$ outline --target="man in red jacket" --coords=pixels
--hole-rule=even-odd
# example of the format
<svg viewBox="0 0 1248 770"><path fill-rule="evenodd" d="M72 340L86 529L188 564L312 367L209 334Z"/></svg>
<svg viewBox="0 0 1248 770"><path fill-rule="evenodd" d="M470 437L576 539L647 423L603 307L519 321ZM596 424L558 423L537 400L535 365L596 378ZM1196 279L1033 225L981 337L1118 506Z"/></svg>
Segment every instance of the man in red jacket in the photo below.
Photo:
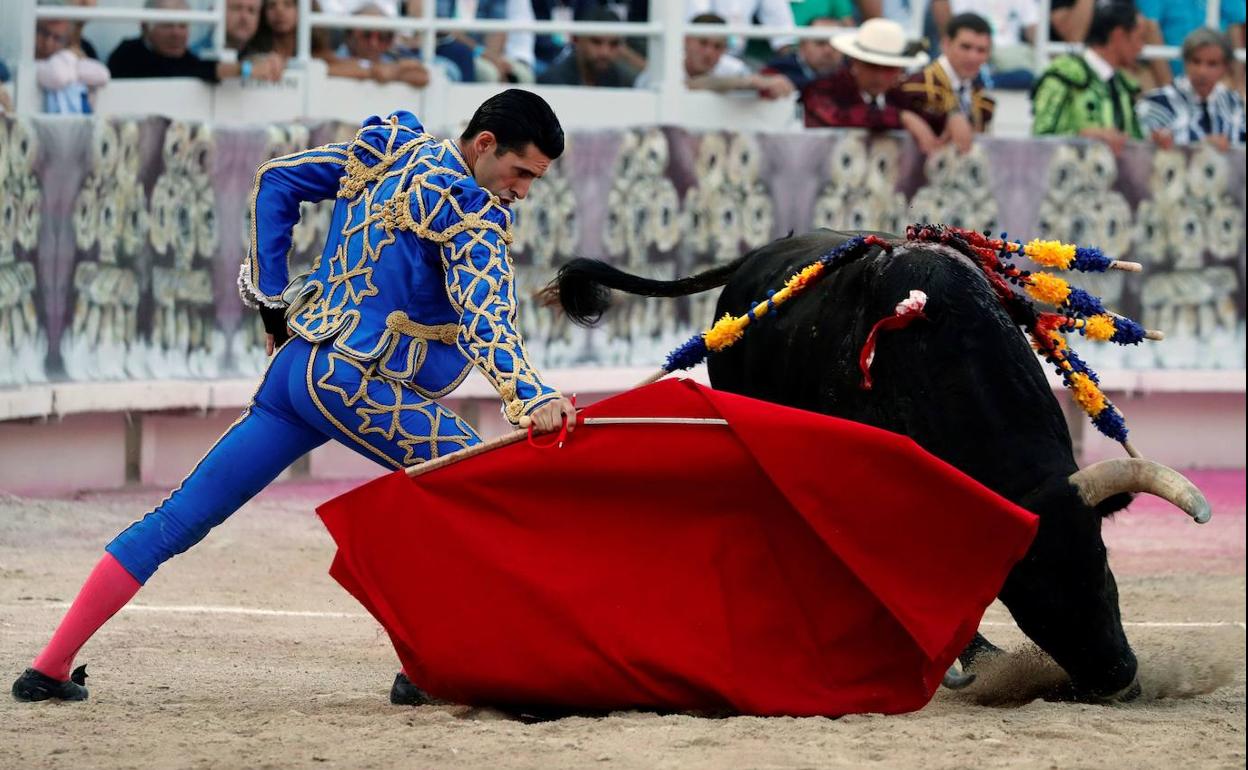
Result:
<svg viewBox="0 0 1248 770"><path fill-rule="evenodd" d="M901 79L906 69L925 65L929 59L925 53L908 53L908 44L902 27L886 18L867 19L855 34L835 37L832 44L848 58L848 65L831 75L816 79L802 90L806 125L810 127L853 127L880 130L906 129L912 136L925 154L939 147L939 139L913 107L912 98L901 90Z"/></svg>

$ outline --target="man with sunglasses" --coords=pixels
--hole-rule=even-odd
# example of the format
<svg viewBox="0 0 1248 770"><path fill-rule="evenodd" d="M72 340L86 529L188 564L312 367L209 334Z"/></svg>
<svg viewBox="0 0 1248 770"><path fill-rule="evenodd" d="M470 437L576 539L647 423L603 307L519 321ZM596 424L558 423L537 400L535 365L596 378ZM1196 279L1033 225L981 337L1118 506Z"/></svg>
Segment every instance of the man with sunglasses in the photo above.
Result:
<svg viewBox="0 0 1248 770"><path fill-rule="evenodd" d="M541 84L607 87L632 87L636 78L636 73L624 64L620 58L623 42L622 36L578 35L573 37L572 45L537 79ZM620 18L609 10L600 8L578 17L580 21L603 22L619 22Z"/></svg>
<svg viewBox="0 0 1248 770"><path fill-rule="evenodd" d="M415 87L423 87L429 83L429 72L417 58L401 58L394 53L395 32L388 30L366 29L352 29L347 32L343 42L328 61L328 73L332 76L375 81L381 83L402 82ZM354 12L356 16L393 17L393 9L379 3L367 3Z"/></svg>

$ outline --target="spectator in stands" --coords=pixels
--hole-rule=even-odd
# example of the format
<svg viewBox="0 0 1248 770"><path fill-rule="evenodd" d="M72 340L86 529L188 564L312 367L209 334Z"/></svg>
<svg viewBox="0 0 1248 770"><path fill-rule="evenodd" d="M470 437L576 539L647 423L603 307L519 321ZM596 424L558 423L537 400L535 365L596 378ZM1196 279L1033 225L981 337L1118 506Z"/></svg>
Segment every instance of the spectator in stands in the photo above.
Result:
<svg viewBox="0 0 1248 770"><path fill-rule="evenodd" d="M1104 0L1096 6L1086 41L1086 49L1080 54L1068 54L1056 58L1040 77L1033 91L1033 135L1076 135L1095 138L1105 142L1118 154L1128 139L1142 139L1134 103L1140 89L1134 80L1122 71L1134 64L1142 50L1144 25L1134 3L1129 0Z"/></svg>
<svg viewBox="0 0 1248 770"><path fill-rule="evenodd" d="M469 38L475 45L478 80L490 82L529 83L535 82L535 34L529 31L475 33ZM500 20L523 23L533 21L535 17L531 0L477 0L475 19Z"/></svg>
<svg viewBox="0 0 1248 770"><path fill-rule="evenodd" d="M902 90L900 83L905 69L926 64L929 58L923 53L910 53L903 27L890 19L874 18L866 21L853 34L834 38L833 43L849 60L848 66L829 76L816 79L802 91L806 126L855 127L877 130L904 129L909 132L922 152L927 155L941 146L941 141L922 117L914 111L912 98Z"/></svg>
<svg viewBox="0 0 1248 770"><path fill-rule="evenodd" d="M89 114L93 112L92 98L95 90L109 82L109 70L101 63L69 48L72 39L73 23L67 20L45 18L37 20L35 40L36 78L42 92L44 113Z"/></svg>
<svg viewBox="0 0 1248 770"><path fill-rule="evenodd" d="M827 38L803 39L789 53L778 56L769 61L761 72L766 75L780 74L786 77L793 85L799 91L816 78L832 74L842 63L841 53L832 45L830 36ZM807 26L837 28L847 26L843 18L823 17L816 17L807 20Z"/></svg>
<svg viewBox="0 0 1248 770"><path fill-rule="evenodd" d="M1243 147L1245 143L1245 110L1243 98L1220 82L1227 76L1232 58L1232 47L1227 35L1205 28L1200 28L1190 33L1183 42L1182 53L1185 73L1171 84L1146 92L1136 107L1140 124L1158 146L1167 149L1177 145L1187 145L1207 142L1223 152L1231 146Z"/></svg>
<svg viewBox="0 0 1248 770"><path fill-rule="evenodd" d="M71 50L79 52L84 56L91 59L100 60L96 48L87 40L81 36L85 21L74 21L72 24L70 41L67 47ZM66 0L53 2L52 0L40 0L40 5L57 4L62 4L75 7L96 7L97 0Z"/></svg>
<svg viewBox="0 0 1248 770"><path fill-rule="evenodd" d="M631 87L637 78L636 74L619 59L623 41L620 36L590 35L575 35L573 39L572 46L558 59L547 68L538 81L543 84L609 87ZM619 17L604 7L588 12L581 20L596 22L620 22Z"/></svg>
<svg viewBox="0 0 1248 770"><path fill-rule="evenodd" d="M996 103L986 92L980 73L991 52L993 40L988 22L977 14L965 13L955 16L947 22L940 57L904 83L902 89L912 97L915 110L925 118L942 143L952 141L960 152L969 151L975 134L987 131Z"/></svg>
<svg viewBox="0 0 1248 770"><path fill-rule="evenodd" d="M245 55L273 53L288 59L293 58L297 52L298 0L264 0L255 33L240 51ZM324 35L320 35L320 45L314 42L312 48L314 54L322 54L327 46L324 40ZM320 30L314 30L314 39Z"/></svg>
<svg viewBox="0 0 1248 770"><path fill-rule="evenodd" d="M346 33L344 41L334 53L321 55L328 63L328 73L332 76L374 81L379 83L402 82L415 87L424 87L429 81L428 71L417 58L399 58L394 51L395 34L392 30L370 29L351 29ZM396 9L387 3L370 0L358 8L353 15L358 16L391 18L398 14Z"/></svg>
<svg viewBox="0 0 1248 770"><path fill-rule="evenodd" d="M1182 46L1190 33L1205 26L1207 22L1207 0L1137 0L1138 8L1148 21L1145 38L1145 43L1172 46ZM1233 47L1243 47L1245 43L1245 22L1248 11L1244 0L1222 0L1219 4L1219 27L1229 35ZM1174 76L1182 73L1183 69L1179 60L1168 62L1157 60L1152 63L1152 73L1159 86L1170 83ZM1231 62L1237 85L1242 94L1243 86L1243 66L1237 62Z"/></svg>
<svg viewBox="0 0 1248 770"><path fill-rule="evenodd" d="M789 0L685 0L685 17L695 24L697 16L708 14L713 14L733 25L745 25L758 24L763 26L786 27L796 26ZM795 39L788 37L777 37L770 40L770 48L762 45L758 59L764 61L796 43ZM746 54L746 44L744 40L733 38L727 41L728 52L734 57L741 58Z"/></svg>
<svg viewBox="0 0 1248 770"><path fill-rule="evenodd" d="M224 48L234 51L242 51L257 32L263 5L262 0L226 0L225 7L224 28ZM202 57L211 56L216 53L215 35L211 31L190 47L195 54Z"/></svg>
<svg viewBox="0 0 1248 770"><path fill-rule="evenodd" d="M475 42L461 42L459 33L443 33L436 37L434 63L450 82L477 82ZM397 39L394 51L399 58L420 58L423 35L418 32L411 36L401 36ZM409 18L421 18L423 14L423 0L406 0L402 5L402 13ZM454 0L429 0L435 3L435 15L445 19L454 16ZM353 0L354 4L367 0Z"/></svg>
<svg viewBox="0 0 1248 770"><path fill-rule="evenodd" d="M686 36L684 44L685 51L684 66L686 77L685 86L691 90L707 90L719 92L742 91L753 91L762 98L777 99L791 96L796 90L789 78L779 73L753 73L744 61L726 52L729 44L723 36ZM717 15L708 13L696 16L690 21L701 24L724 24L725 20ZM648 71L638 78L638 87L649 87L653 81L653 75Z"/></svg>
<svg viewBox="0 0 1248 770"><path fill-rule="evenodd" d="M1086 38L1092 22L1093 12L1099 0L1050 0L1050 39L1054 41L1074 43L1083 42Z"/></svg>
<svg viewBox="0 0 1248 770"><path fill-rule="evenodd" d="M953 16L970 13L982 17L992 30L990 67L992 87L1024 90L1030 88L1034 79L1035 52L1033 47L1039 14L1039 0L932 0L931 11L935 24L943 36L947 31L949 21Z"/></svg>
<svg viewBox="0 0 1248 770"><path fill-rule="evenodd" d="M184 23L157 22L141 24L142 37L124 40L113 52L108 61L109 70L114 78L192 77L213 83L234 77L271 81L279 80L285 67L281 57L271 54L260 55L238 62L203 60L188 50L188 25ZM188 8L186 0L147 0L144 7L183 10Z"/></svg>
<svg viewBox="0 0 1248 770"><path fill-rule="evenodd" d="M533 9L535 18L540 21L570 21L598 7L598 0L532 0L531 4ZM566 33L536 34L535 43L536 73L539 77L550 64L561 58L568 46L568 37Z"/></svg>

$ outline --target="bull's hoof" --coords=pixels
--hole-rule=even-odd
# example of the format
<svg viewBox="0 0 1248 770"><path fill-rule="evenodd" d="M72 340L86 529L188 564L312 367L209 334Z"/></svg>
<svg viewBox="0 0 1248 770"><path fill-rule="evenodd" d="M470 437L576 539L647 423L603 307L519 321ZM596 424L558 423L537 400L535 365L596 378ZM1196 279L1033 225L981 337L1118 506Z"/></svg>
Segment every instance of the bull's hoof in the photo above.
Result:
<svg viewBox="0 0 1248 770"><path fill-rule="evenodd" d="M420 688L413 684L404 673L400 672L396 676L390 692L390 702L395 705L415 706L426 705L440 705L444 702L434 698Z"/></svg>
<svg viewBox="0 0 1248 770"><path fill-rule="evenodd" d="M1142 693L1142 688L1137 678L1124 690L1116 696L1115 700L1119 702L1130 702L1139 698Z"/></svg>
<svg viewBox="0 0 1248 770"><path fill-rule="evenodd" d="M53 699L65 701L82 701L88 699L88 691L84 684L87 677L85 670L86 665L75 668L69 681L59 681L29 667L14 683L11 689L12 694L15 699L22 702L35 702Z"/></svg>

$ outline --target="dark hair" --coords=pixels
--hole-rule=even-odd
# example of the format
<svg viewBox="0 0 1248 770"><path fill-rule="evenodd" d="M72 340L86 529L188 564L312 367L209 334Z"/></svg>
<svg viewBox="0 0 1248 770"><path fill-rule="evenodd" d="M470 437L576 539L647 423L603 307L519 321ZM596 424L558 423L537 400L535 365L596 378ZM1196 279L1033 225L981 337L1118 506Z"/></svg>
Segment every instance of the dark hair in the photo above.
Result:
<svg viewBox="0 0 1248 770"><path fill-rule="evenodd" d="M523 153L529 144L535 144L537 149L552 160L558 158L564 150L564 132L558 119L551 107L543 98L533 92L512 88L496 94L485 101L475 112L461 136L461 141L468 142L483 131L490 131L496 138L498 145L497 153L510 152Z"/></svg>
<svg viewBox="0 0 1248 770"><path fill-rule="evenodd" d="M246 41L238 53L239 59L256 54L263 54L272 53L274 49L274 32L267 20L267 15L264 11L268 0L261 0L258 25L250 40Z"/></svg>
<svg viewBox="0 0 1248 770"><path fill-rule="evenodd" d="M620 16L610 9L599 5L595 5L579 9L574 16L574 21L595 22L621 22Z"/></svg>
<svg viewBox="0 0 1248 770"><path fill-rule="evenodd" d="M726 19L718 14L707 12L709 13L701 13L696 15L689 20L689 23L703 23L726 24Z"/></svg>
<svg viewBox="0 0 1248 770"><path fill-rule="evenodd" d="M946 26L945 31L946 36L952 40L960 30L966 29L974 33L991 36L992 30L987 20L977 14L968 12L956 15L950 19Z"/></svg>
<svg viewBox="0 0 1248 770"><path fill-rule="evenodd" d="M1116 29L1121 28L1129 31L1135 28L1137 23L1138 11L1133 0L1096 0L1091 22L1084 43L1090 46L1106 44L1112 32Z"/></svg>

